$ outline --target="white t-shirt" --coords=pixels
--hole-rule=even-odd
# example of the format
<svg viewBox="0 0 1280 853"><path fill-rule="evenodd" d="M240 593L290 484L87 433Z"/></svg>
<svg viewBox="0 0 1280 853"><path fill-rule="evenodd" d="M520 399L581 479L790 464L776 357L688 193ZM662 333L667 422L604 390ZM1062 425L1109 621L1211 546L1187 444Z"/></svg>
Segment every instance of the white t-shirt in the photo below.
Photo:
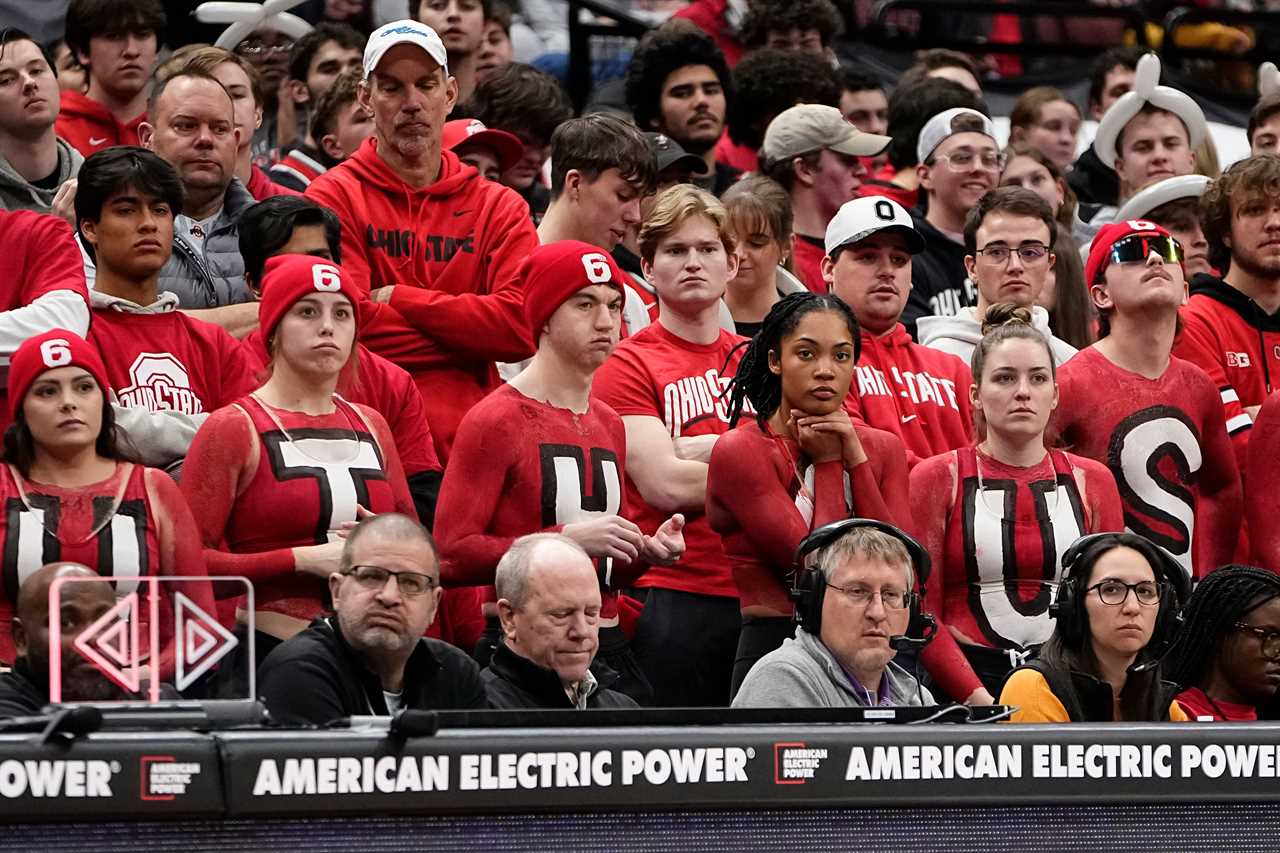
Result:
<svg viewBox="0 0 1280 853"><path fill-rule="evenodd" d="M388 710L388 715L394 715L399 711L402 704L403 693L391 693L383 690L384 701Z"/></svg>

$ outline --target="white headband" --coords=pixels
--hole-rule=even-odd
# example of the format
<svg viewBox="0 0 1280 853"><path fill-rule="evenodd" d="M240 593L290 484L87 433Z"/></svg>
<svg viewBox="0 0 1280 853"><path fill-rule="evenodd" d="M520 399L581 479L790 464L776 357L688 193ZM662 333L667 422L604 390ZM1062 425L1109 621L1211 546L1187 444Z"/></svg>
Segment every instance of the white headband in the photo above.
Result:
<svg viewBox="0 0 1280 853"><path fill-rule="evenodd" d="M1159 85L1161 66L1155 54L1148 53L1141 57L1137 64L1133 89L1114 102L1100 121L1093 148L1100 161L1112 170L1117 159L1116 141L1128 123L1139 114L1144 106L1149 103L1158 108L1172 113L1180 118L1188 132L1190 147L1194 150L1202 144L1207 134L1207 124L1200 106L1188 95L1171 87Z"/></svg>

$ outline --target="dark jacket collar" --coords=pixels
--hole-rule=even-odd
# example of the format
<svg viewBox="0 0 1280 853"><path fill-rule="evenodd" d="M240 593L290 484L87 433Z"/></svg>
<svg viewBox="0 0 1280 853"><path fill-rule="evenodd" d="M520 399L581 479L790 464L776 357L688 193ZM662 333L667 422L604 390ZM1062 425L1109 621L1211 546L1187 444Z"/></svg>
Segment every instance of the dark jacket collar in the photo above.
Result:
<svg viewBox="0 0 1280 853"><path fill-rule="evenodd" d="M1191 295L1201 295L1209 297L1231 309L1251 326L1261 331L1280 332L1280 312L1268 315L1260 306L1244 293L1231 286L1221 278L1204 273L1198 273L1191 279L1189 291Z"/></svg>
<svg viewBox="0 0 1280 853"><path fill-rule="evenodd" d="M368 668L362 656L346 640L335 616L320 618L313 624L330 633L338 653L346 660L349 670L357 675L364 693L372 708L383 713L387 711L383 697L384 690L379 676ZM440 668L441 664L427 644L419 639L405 664L401 694L406 697L416 696L424 687L424 683L430 681Z"/></svg>
<svg viewBox="0 0 1280 853"><path fill-rule="evenodd" d="M574 708L557 673L515 653L503 641L498 644L489 665L494 674L529 694L540 708ZM614 686L620 676L597 658L589 668L598 683L593 697Z"/></svg>

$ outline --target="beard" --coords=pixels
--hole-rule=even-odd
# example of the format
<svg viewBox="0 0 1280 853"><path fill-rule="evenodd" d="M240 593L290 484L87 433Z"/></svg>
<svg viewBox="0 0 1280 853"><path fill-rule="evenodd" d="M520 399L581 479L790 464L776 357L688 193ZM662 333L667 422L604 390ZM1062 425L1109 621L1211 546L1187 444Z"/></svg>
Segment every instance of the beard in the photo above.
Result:
<svg viewBox="0 0 1280 853"><path fill-rule="evenodd" d="M1251 276L1264 279L1273 279L1280 278L1280 260L1270 261L1264 261L1254 252L1247 253L1233 254L1230 261L1232 267L1237 267Z"/></svg>

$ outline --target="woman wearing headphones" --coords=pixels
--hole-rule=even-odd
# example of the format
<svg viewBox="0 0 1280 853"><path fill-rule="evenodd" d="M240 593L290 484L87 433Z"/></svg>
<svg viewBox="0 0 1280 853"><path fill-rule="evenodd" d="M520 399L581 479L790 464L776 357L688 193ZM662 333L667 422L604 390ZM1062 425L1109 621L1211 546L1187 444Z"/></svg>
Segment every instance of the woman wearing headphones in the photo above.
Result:
<svg viewBox="0 0 1280 853"><path fill-rule="evenodd" d="M1194 718L1224 721L1251 721L1259 719L1259 710L1273 702L1280 684L1280 577L1271 571L1236 564L1217 569L1205 577L1196 588L1185 611L1185 623L1170 659L1169 678L1184 688L1176 700Z"/></svg>
<svg viewBox="0 0 1280 853"><path fill-rule="evenodd" d="M1045 432L1058 398L1054 359L1045 336L1032 326L1029 309L999 303L990 308L971 361L973 384L969 390L979 443L927 459L911 471L911 491L922 538L935 568L924 607L939 618L938 637L921 655L939 690L954 700L979 705L992 703L1009 670L1025 659L1028 651L1048 639L1052 629L1046 610L1060 574L1060 556L1081 534L1124 529L1121 504L1114 478L1104 464L1048 447Z"/></svg>
<svg viewBox="0 0 1280 853"><path fill-rule="evenodd" d="M1187 721L1187 715L1174 699L1178 686L1161 678L1161 660L1178 627L1178 610L1189 595L1190 580L1175 559L1141 536L1129 533L1105 533L1082 537L1064 555L1065 574L1053 609L1056 621L1053 634L1040 650L1037 658L1012 673L999 696L1001 704L1017 706L1012 722Z"/></svg>
<svg viewBox="0 0 1280 853"><path fill-rule="evenodd" d="M814 528L855 515L910 528L905 455L899 439L885 431L853 427L842 405L849 392L858 353L859 330L850 308L838 297L805 292L788 295L773 305L741 362L730 388L730 430L716 441L709 463L706 502L711 527L721 535L737 584L743 621L732 680L733 693L756 661L794 635L789 579L798 545ZM754 409L755 416L738 425L739 418Z"/></svg>

